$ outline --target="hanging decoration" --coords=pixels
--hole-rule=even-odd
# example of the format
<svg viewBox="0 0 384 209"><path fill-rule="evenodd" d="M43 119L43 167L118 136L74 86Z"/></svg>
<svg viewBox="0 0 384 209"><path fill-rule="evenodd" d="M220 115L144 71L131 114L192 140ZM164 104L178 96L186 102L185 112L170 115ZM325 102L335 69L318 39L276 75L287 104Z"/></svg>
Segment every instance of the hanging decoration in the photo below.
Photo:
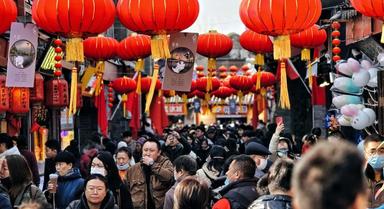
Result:
<svg viewBox="0 0 384 209"><path fill-rule="evenodd" d="M29 88L14 87L16 88L11 88L10 91L9 99L10 105L8 112L15 114L24 114L29 112L30 108L30 93Z"/></svg>
<svg viewBox="0 0 384 209"><path fill-rule="evenodd" d="M230 72L230 76L234 76L237 75L238 70L239 70L237 66L233 65L229 67Z"/></svg>
<svg viewBox="0 0 384 209"><path fill-rule="evenodd" d="M153 59L169 58L170 56L167 35L173 33L181 31L191 26L197 18L199 13L199 5L198 0L192 0L182 1L178 0L156 1L121 0L120 0L119 0L117 6L117 14L122 24L130 30L138 33L152 35L151 46L152 55Z"/></svg>
<svg viewBox="0 0 384 209"><path fill-rule="evenodd" d="M55 60L54 69L54 76L56 77L60 77L62 74L62 63L61 63L63 55L63 51L61 47L62 47L63 44L61 39L55 39L53 43L55 47L54 51L55 53L54 62Z"/></svg>
<svg viewBox="0 0 384 209"><path fill-rule="evenodd" d="M273 46L272 42L269 37L270 36L260 34L248 29L240 35L239 41L241 46L245 49L251 52L256 53L254 64L259 65L264 65L265 63L264 58L264 54L273 52Z"/></svg>
<svg viewBox="0 0 384 209"><path fill-rule="evenodd" d="M131 92L135 90L136 90L136 81L128 77L124 76L116 79L112 82L112 87L117 93L122 95L121 99L123 104L123 116L126 117L127 117L126 106L128 97L127 95Z"/></svg>
<svg viewBox="0 0 384 209"><path fill-rule="evenodd" d="M239 100L239 102L240 106L241 106L244 93L249 91L252 89L253 85L252 79L250 77L243 75L234 75L236 76L232 76L229 81L230 85L233 89L237 90L238 93L237 93Z"/></svg>
<svg viewBox="0 0 384 209"><path fill-rule="evenodd" d="M0 0L0 13L2 17L1 16L0 27L0 34L4 33L5 31L9 30L10 27L12 22L16 21L17 15L17 8L16 4L14 0Z"/></svg>
<svg viewBox="0 0 384 209"><path fill-rule="evenodd" d="M228 54L231 50L233 46L233 43L231 38L226 35L217 32L217 31L212 30L208 33L200 35L199 36L197 46L197 51L199 54L208 58L208 62L207 66L208 74L207 79L208 77L208 84L206 87L206 91L208 92L212 91L212 74L216 69L216 58L224 56Z"/></svg>
<svg viewBox="0 0 384 209"><path fill-rule="evenodd" d="M341 43L341 40L339 39L340 35L340 31L339 30L341 26L339 22L335 21L333 21L331 26L333 30L331 34L332 38L333 38L332 43L333 47L332 51L333 55L332 60L335 62L337 62L342 59L341 58L339 54L341 53L341 48L339 47Z"/></svg>
<svg viewBox="0 0 384 209"><path fill-rule="evenodd" d="M196 80L196 89L202 92L205 92L205 99L207 102L210 101L210 93L216 90L220 87L220 81L218 78L214 77L210 78L206 77L203 77ZM210 87L210 88L207 87L210 85ZM210 83L209 85L209 81Z"/></svg>
<svg viewBox="0 0 384 209"><path fill-rule="evenodd" d="M9 90L6 86L5 84L6 82L6 75L4 74L0 74L0 112L3 113L9 110L9 94Z"/></svg>
<svg viewBox="0 0 384 209"><path fill-rule="evenodd" d="M261 71L260 74L258 73L253 74L252 79L252 81L254 84L255 82L257 87L259 85L259 88L256 87L256 89L260 89L260 87L266 87L274 85L276 82L276 78L274 74L270 72L265 71ZM258 83L259 81L259 84L257 84Z"/></svg>
<svg viewBox="0 0 384 209"><path fill-rule="evenodd" d="M94 69L94 73L91 73L93 79L89 79L87 82L82 79L82 89L86 91L87 96L94 96L92 95L98 96L103 88L103 77L105 69L105 63L104 61L112 58L116 56L116 53L118 45L118 41L113 38L101 36L96 37L92 37L85 39L84 44L84 54L86 58L95 60L97 63Z"/></svg>
<svg viewBox="0 0 384 209"><path fill-rule="evenodd" d="M114 97L113 90L112 86L113 87L112 83L111 81L108 85L108 106L110 109L113 107Z"/></svg>
<svg viewBox="0 0 384 209"><path fill-rule="evenodd" d="M35 75L34 83L34 87L30 89L30 102L33 103L40 103L44 102L44 79L42 75L40 73L36 72Z"/></svg>
<svg viewBox="0 0 384 209"><path fill-rule="evenodd" d="M136 61L135 67L135 71L137 74L137 87L136 92L141 95L141 83L142 73L144 69L144 59L149 56L151 55L151 37L149 36L140 34L132 33L131 35L120 42L118 48L117 52L119 57L124 60L132 61Z"/></svg>
<svg viewBox="0 0 384 209"><path fill-rule="evenodd" d="M65 79L57 78L50 80L46 82L45 87L45 95L46 93L45 100L45 104L47 107L56 108L62 108L68 105L69 103L68 83Z"/></svg>

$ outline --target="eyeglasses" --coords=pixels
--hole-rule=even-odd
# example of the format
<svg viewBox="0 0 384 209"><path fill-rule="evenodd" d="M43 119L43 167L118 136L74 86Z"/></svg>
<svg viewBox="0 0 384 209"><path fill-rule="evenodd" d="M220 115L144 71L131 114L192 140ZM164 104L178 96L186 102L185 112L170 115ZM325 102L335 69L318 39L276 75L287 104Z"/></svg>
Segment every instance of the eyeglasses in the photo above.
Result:
<svg viewBox="0 0 384 209"><path fill-rule="evenodd" d="M367 155L371 156L376 155L384 155L384 148L380 147L381 148L371 149L372 150L365 151Z"/></svg>
<svg viewBox="0 0 384 209"><path fill-rule="evenodd" d="M93 192L99 193L104 191L106 189L103 187L88 187L86 188L87 192L95 193Z"/></svg>

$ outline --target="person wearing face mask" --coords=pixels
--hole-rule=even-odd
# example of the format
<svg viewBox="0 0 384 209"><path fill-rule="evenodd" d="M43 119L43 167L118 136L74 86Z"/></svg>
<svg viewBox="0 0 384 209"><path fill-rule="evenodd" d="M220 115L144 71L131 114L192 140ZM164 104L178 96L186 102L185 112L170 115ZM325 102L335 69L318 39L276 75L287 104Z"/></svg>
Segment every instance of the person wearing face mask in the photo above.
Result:
<svg viewBox="0 0 384 209"><path fill-rule="evenodd" d="M384 160L384 141L383 137L376 134L365 137L364 146L364 156L367 163L366 166L365 173L368 183L369 195L368 204L368 208L378 208L384 204L384 180L383 176Z"/></svg>
<svg viewBox="0 0 384 209"><path fill-rule="evenodd" d="M247 209L252 202L257 199L259 195L256 190L258 179L254 177L256 168L256 166L252 158L246 155L237 155L232 161L226 174L226 186L219 191L221 198L213 205L212 209Z"/></svg>
<svg viewBox="0 0 384 209"><path fill-rule="evenodd" d="M89 173L91 175L95 175L97 174L105 177L108 183L108 187L113 194L116 203L120 209L133 209L131 196L126 187L123 183L119 175L117 167L112 155L108 152L99 152L91 161Z"/></svg>
<svg viewBox="0 0 384 209"><path fill-rule="evenodd" d="M175 160L173 164L174 164L174 177L176 181L176 182L167 192L165 196L164 206L163 209L173 209L174 207L174 195L175 189L179 182L180 182L184 179L189 176L193 176L196 174L197 168L197 164L195 160L189 156L187 155L182 155Z"/></svg>
<svg viewBox="0 0 384 209"><path fill-rule="evenodd" d="M280 158L288 158L292 159L294 155L293 152L292 147L292 143L289 137L284 135L286 135L287 134L282 134L285 136L280 136L278 139L277 147L275 152L270 152L272 153L269 158L269 159L273 161L273 162Z"/></svg>
<svg viewBox="0 0 384 209"><path fill-rule="evenodd" d="M255 177L260 178L265 175L268 171L272 164L272 161L268 159L268 156L272 154L271 153L265 146L259 143L255 142L250 142L245 148L245 154L251 157L254 161L256 165Z"/></svg>
<svg viewBox="0 0 384 209"><path fill-rule="evenodd" d="M130 148L124 147L122 147L117 150L115 158L116 158L116 165L118 169L119 175L122 181L126 180L125 179L128 168L134 165L135 163L135 162L129 149Z"/></svg>

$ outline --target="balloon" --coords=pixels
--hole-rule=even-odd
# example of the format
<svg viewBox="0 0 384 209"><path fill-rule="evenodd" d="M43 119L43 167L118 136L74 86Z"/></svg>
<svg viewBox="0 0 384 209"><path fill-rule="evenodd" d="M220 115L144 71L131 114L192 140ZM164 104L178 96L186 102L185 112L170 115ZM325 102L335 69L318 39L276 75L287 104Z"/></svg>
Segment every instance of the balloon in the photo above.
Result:
<svg viewBox="0 0 384 209"><path fill-rule="evenodd" d="M362 111L366 113L368 116L370 120L369 125L369 126L374 124L374 123L376 120L376 115L375 111L370 108L364 108Z"/></svg>
<svg viewBox="0 0 384 209"><path fill-rule="evenodd" d="M347 62L349 66L351 71L354 72L359 72L360 70L360 63L356 60L352 58L349 58L347 61Z"/></svg>
<svg viewBox="0 0 384 209"><path fill-rule="evenodd" d="M337 120L340 125L343 126L351 126L351 119L346 117L347 116L341 115Z"/></svg>
<svg viewBox="0 0 384 209"><path fill-rule="evenodd" d="M359 111L357 115L354 117L352 119L351 125L354 129L361 130L369 126L370 126L370 119L368 115L364 112L363 111Z"/></svg>
<svg viewBox="0 0 384 209"><path fill-rule="evenodd" d="M363 87L367 85L370 79L370 73L366 70L361 70L358 72L353 73L352 79L353 83L354 84L359 87Z"/></svg>
<svg viewBox="0 0 384 209"><path fill-rule="evenodd" d="M345 62L343 63L338 64L337 68L336 69L343 74L347 75L348 76L352 76L353 72L350 67L348 63Z"/></svg>
<svg viewBox="0 0 384 209"><path fill-rule="evenodd" d="M333 87L338 89L339 90L343 92L350 93L360 93L360 90L361 88L357 86L353 83L351 78L343 77L337 77L334 82Z"/></svg>
<svg viewBox="0 0 384 209"><path fill-rule="evenodd" d="M368 71L370 75L370 79L367 85L370 87L374 88L377 87L377 75L378 69L376 68L372 68L368 69Z"/></svg>
<svg viewBox="0 0 384 209"><path fill-rule="evenodd" d="M361 104L362 102L361 98L358 96L345 95L341 95L339 96L333 97L332 102L336 107L336 108L340 108L345 105L350 104Z"/></svg>
<svg viewBox="0 0 384 209"><path fill-rule="evenodd" d="M372 67L372 63L370 61L366 60L362 60L361 63L361 67L364 69L368 69Z"/></svg>
<svg viewBox="0 0 384 209"><path fill-rule="evenodd" d="M353 117L357 115L359 111L358 107L354 105L346 105L341 108L341 113L346 116L351 117Z"/></svg>
<svg viewBox="0 0 384 209"><path fill-rule="evenodd" d="M377 57L377 59L380 64L380 66L384 66L384 53L379 53Z"/></svg>

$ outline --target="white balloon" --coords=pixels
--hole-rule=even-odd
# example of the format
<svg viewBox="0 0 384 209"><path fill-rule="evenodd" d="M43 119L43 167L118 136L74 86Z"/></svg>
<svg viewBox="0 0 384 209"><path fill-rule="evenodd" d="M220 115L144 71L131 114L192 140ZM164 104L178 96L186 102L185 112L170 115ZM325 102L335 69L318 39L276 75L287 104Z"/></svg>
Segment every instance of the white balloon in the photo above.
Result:
<svg viewBox="0 0 384 209"><path fill-rule="evenodd" d="M350 67L348 63L344 62L339 64L338 65L337 70L343 74L344 74L348 76L352 76L353 72Z"/></svg>
<svg viewBox="0 0 384 209"><path fill-rule="evenodd" d="M384 53L379 53L377 57L377 59L382 67L383 65L384 67Z"/></svg>
<svg viewBox="0 0 384 209"><path fill-rule="evenodd" d="M368 69L372 67L372 63L370 61L366 60L362 60L361 63L361 67L364 69Z"/></svg>
<svg viewBox="0 0 384 209"><path fill-rule="evenodd" d="M370 80L367 85L370 87L374 88L378 86L377 81L378 83L377 79L377 75L378 69L376 68L370 68L368 71L370 75Z"/></svg>
<svg viewBox="0 0 384 209"><path fill-rule="evenodd" d="M370 73L366 70L361 70L358 72L353 73L352 78L353 83L357 86L359 87L363 87L367 85L370 79Z"/></svg>
<svg viewBox="0 0 384 209"><path fill-rule="evenodd" d="M343 126L351 126L351 118L347 117L343 115L341 115L337 120L340 125Z"/></svg>
<svg viewBox="0 0 384 209"><path fill-rule="evenodd" d="M334 80L334 82L333 87L338 89L339 90L343 92L350 93L360 93L361 87L356 86L353 82L351 78L345 77L339 77Z"/></svg>
<svg viewBox="0 0 384 209"><path fill-rule="evenodd" d="M351 125L354 129L361 130L370 126L370 119L368 115L364 112L363 111L359 111L357 115L354 117L352 119Z"/></svg>
<svg viewBox="0 0 384 209"><path fill-rule="evenodd" d="M370 108L364 108L362 111L366 113L368 116L370 120L370 121L369 125L373 125L376 119L376 114L374 110Z"/></svg>
<svg viewBox="0 0 384 209"><path fill-rule="evenodd" d="M359 72L360 70L360 63L356 60L352 58L348 58L347 62L351 69L349 69L353 72Z"/></svg>
<svg viewBox="0 0 384 209"><path fill-rule="evenodd" d="M358 104L362 103L362 102L361 98L357 96L347 95L339 95L341 96L337 96L333 97L332 102L336 107L336 108L340 109L343 106L349 104Z"/></svg>

